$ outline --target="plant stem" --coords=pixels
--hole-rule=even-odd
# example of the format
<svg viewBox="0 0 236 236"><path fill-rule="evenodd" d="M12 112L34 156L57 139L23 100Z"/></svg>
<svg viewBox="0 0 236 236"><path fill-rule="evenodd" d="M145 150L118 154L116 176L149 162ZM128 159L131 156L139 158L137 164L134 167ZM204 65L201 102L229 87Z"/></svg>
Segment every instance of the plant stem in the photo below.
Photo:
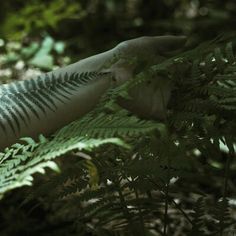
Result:
<svg viewBox="0 0 236 236"><path fill-rule="evenodd" d="M228 186L229 173L230 167L230 156L227 156L227 159L225 169L224 185L223 186L223 202L226 198Z"/></svg>
<svg viewBox="0 0 236 236"><path fill-rule="evenodd" d="M230 153L227 157L225 168L225 173L223 187L222 200L223 204L223 206L226 200L227 191L228 187L228 183L230 167L230 155L231 157ZM223 214L225 212L222 212L222 216L220 220L220 236L223 236L223 232L225 227L224 226L224 219ZM225 209L221 210L223 211Z"/></svg>
<svg viewBox="0 0 236 236"><path fill-rule="evenodd" d="M139 200L140 199L139 196L137 189L134 187L134 190L137 201L138 199L138 204L139 218L141 226L140 228L142 232L142 235L145 235L145 228L144 221L142 213L142 211Z"/></svg>
<svg viewBox="0 0 236 236"><path fill-rule="evenodd" d="M186 213L181 207L179 204L174 201L174 199L170 198L169 198L175 206L183 215L188 221L192 226L193 224L193 222L192 221Z"/></svg>
<svg viewBox="0 0 236 236"><path fill-rule="evenodd" d="M135 235L135 232L132 221L129 211L126 204L125 199L121 190L119 181L118 182L117 180L113 182L115 183L117 187L117 191L119 195L120 202L122 207L124 216L127 220L130 227L129 230L131 231L132 235L136 236Z"/></svg>
<svg viewBox="0 0 236 236"><path fill-rule="evenodd" d="M165 206L164 221L164 226L163 235L167 236L165 235L167 235L168 219L168 204L169 192L170 176L169 170L170 168L170 163L169 154L168 156L168 164L167 169L168 167L167 174L167 179L165 195Z"/></svg>
<svg viewBox="0 0 236 236"><path fill-rule="evenodd" d="M172 197L169 196L169 201L173 203L175 206L182 214L191 225L193 225L193 222L192 221L187 214L181 207L180 204L179 204L176 202L175 201ZM152 183L159 189L160 189L160 186L151 179L148 178L148 180ZM162 191L159 192L163 195L164 195L166 194Z"/></svg>

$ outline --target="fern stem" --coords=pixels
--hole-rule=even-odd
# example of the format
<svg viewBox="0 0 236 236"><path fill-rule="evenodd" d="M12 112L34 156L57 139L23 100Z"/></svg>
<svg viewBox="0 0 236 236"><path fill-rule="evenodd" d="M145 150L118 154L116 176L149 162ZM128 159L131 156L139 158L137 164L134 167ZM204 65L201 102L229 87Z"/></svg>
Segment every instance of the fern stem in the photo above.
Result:
<svg viewBox="0 0 236 236"><path fill-rule="evenodd" d="M192 226L193 224L193 222L192 221L186 213L181 207L178 203L176 203L174 199L170 198L169 199L175 206L183 215Z"/></svg>
<svg viewBox="0 0 236 236"><path fill-rule="evenodd" d="M225 171L223 187L222 199L223 203L226 201L227 191L228 187L228 183L230 167L230 155L231 157L230 153L228 157L227 155L226 165L225 166ZM221 214L222 216L220 220L220 236L223 236L223 232L225 228L224 225L224 214L223 210L224 212L224 207L222 207L222 211Z"/></svg>
<svg viewBox="0 0 236 236"><path fill-rule="evenodd" d="M175 205L176 209L178 209L189 223L192 225L193 225L193 222L192 221L185 211L181 208L180 204L179 204L170 196L168 196L169 203L170 202L171 202ZM160 189L160 187L157 183L152 180L153 179L148 178L149 181L153 184L159 189ZM162 191L159 192L164 196L166 194Z"/></svg>
<svg viewBox="0 0 236 236"><path fill-rule="evenodd" d="M168 202L169 195L169 191L170 175L169 169L170 165L170 159L168 154L167 156L167 169L168 167L167 174L167 181L165 191L165 205L164 220L164 224L163 235L167 236L168 220L168 206L169 200ZM164 123L167 124L167 111L165 101L165 97L162 89L160 89L161 99L162 97L162 102L164 117Z"/></svg>
<svg viewBox="0 0 236 236"><path fill-rule="evenodd" d="M225 169L225 174L223 188L223 202L226 198L228 186L229 173L230 167L230 156L227 156L226 164Z"/></svg>
<svg viewBox="0 0 236 236"><path fill-rule="evenodd" d="M170 166L170 159L168 154L167 159L168 157L167 168L168 168L167 173L167 180L165 192L165 206L164 221L164 226L163 235L167 236L168 220L168 208L169 198L168 200L169 196L169 192L170 176L170 170L169 172Z"/></svg>
<svg viewBox="0 0 236 236"><path fill-rule="evenodd" d="M136 188L134 186L134 190L135 196L138 202L137 207L138 207L139 217L140 222L141 226L140 228L143 236L144 234L145 236L145 226L143 217L142 212L142 211L139 200L140 200L139 195L139 194ZM134 182L133 178L132 177L132 182Z"/></svg>
<svg viewBox="0 0 236 236"><path fill-rule="evenodd" d="M168 219L168 203L169 187L169 180L166 186L165 197L165 205L164 220L164 226L163 235L167 236L165 235L167 235Z"/></svg>
<svg viewBox="0 0 236 236"><path fill-rule="evenodd" d="M128 209L126 204L125 199L121 190L119 181L115 180L114 182L117 188L117 190L119 197L120 201L123 211L124 216L127 220L130 227L129 230L131 231L132 235L136 236L135 235L135 232L132 221L131 216Z"/></svg>

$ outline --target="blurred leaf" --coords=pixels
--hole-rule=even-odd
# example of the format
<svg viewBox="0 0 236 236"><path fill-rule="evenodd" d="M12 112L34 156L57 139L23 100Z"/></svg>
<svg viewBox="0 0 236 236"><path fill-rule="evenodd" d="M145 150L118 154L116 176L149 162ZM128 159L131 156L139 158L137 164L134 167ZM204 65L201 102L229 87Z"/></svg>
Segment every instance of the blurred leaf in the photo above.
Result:
<svg viewBox="0 0 236 236"><path fill-rule="evenodd" d="M29 62L30 64L43 69L52 69L53 65L54 65L54 61L52 56L51 55L47 55L41 54L43 55L38 54L40 55L37 55Z"/></svg>
<svg viewBox="0 0 236 236"><path fill-rule="evenodd" d="M37 51L39 47L39 43L34 42L32 43L31 43L29 47L26 47L22 48L21 53L21 54L27 58L31 56Z"/></svg>
<svg viewBox="0 0 236 236"><path fill-rule="evenodd" d="M54 44L54 40L49 36L47 36L44 40L41 47L37 53L35 55L30 61L29 63L32 65L45 69L52 69L54 62L53 57L49 54L53 48Z"/></svg>
<svg viewBox="0 0 236 236"><path fill-rule="evenodd" d="M65 48L65 44L62 42L56 42L54 46L55 51L59 54L62 54L63 53Z"/></svg>
<svg viewBox="0 0 236 236"><path fill-rule="evenodd" d="M54 42L53 38L49 36L47 36L42 43L42 45L39 51L37 52L36 57L40 55L45 55L50 53L53 48Z"/></svg>

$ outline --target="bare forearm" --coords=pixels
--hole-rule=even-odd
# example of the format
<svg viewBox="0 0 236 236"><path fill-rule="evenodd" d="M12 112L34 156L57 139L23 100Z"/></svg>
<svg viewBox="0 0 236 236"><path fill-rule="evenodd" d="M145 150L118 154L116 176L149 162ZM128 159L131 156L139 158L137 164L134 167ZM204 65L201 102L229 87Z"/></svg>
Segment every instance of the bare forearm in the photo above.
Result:
<svg viewBox="0 0 236 236"><path fill-rule="evenodd" d="M88 58L68 66L43 75L37 78L27 81L22 81L0 86L0 93L1 98L0 109L0 150L7 146L16 142L19 138L28 136L32 137L36 137L40 134L48 135L51 134L61 127L91 111L98 102L100 98L109 87L111 83L111 76L107 73L99 73L101 67L110 61L117 51L115 48L106 52ZM62 79L68 77L67 83ZM42 81L39 87L38 80Z"/></svg>
<svg viewBox="0 0 236 236"><path fill-rule="evenodd" d="M47 73L50 74L52 73L57 76L60 75L67 73L69 74L76 73L80 72L80 73L84 72L95 71L100 71L104 65L105 65L111 61L114 57L119 55L120 52L119 45L118 45L112 49L107 51L84 59L72 64L62 68L60 68L52 72Z"/></svg>
<svg viewBox="0 0 236 236"><path fill-rule="evenodd" d="M68 66L43 75L35 79L22 81L0 86L0 150L7 146L14 143L21 137L29 136L36 137L40 134L49 135L70 122L83 116L94 108L103 94L112 84L116 86L131 78L132 76L133 67L121 60L109 67L109 72L102 72L102 68L114 59L114 56L119 56L127 58L138 58L152 61L154 57L164 58L163 53L179 48L185 41L184 37L166 36L159 37L143 37L132 40L125 41L109 51L90 57ZM142 84L131 92L133 99L132 101L122 101L121 103L124 107L137 114L142 116L144 115L153 118L161 117L170 96L170 88L167 81L163 81L162 86L157 87L152 85ZM111 79L110 72L114 75L116 80L115 82Z"/></svg>

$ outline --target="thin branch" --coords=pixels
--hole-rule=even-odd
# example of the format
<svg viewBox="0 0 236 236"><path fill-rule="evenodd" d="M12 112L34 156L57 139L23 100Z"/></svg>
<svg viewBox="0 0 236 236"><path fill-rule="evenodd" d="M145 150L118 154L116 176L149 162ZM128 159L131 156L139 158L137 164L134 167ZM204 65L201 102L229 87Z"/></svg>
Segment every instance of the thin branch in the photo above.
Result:
<svg viewBox="0 0 236 236"><path fill-rule="evenodd" d="M222 198L223 205L226 200L228 185L229 176L230 168L230 160L231 155L229 153L229 157L228 155L227 158L225 168L225 173L223 187L223 191L222 195L223 199ZM224 214L223 211L221 214L222 216L220 220L220 236L223 236L224 228L225 230L224 223ZM223 208L222 212L223 210L224 210Z"/></svg>
<svg viewBox="0 0 236 236"><path fill-rule="evenodd" d="M167 181L165 195L165 206L164 221L164 228L163 233L165 236L167 235L168 225L168 211L169 195L170 179L170 170L169 172L170 166L170 159L168 154L167 158L168 158L167 168L168 166L167 175Z"/></svg>
<svg viewBox="0 0 236 236"><path fill-rule="evenodd" d="M191 225L193 225L193 222L192 221L187 214L181 207L180 204L176 203L176 202L173 198L169 196L169 201L173 203L175 206L182 214ZM149 177L148 180L152 183L159 189L160 189L160 186L151 179ZM162 191L158 191L163 195L164 195L166 194Z"/></svg>

